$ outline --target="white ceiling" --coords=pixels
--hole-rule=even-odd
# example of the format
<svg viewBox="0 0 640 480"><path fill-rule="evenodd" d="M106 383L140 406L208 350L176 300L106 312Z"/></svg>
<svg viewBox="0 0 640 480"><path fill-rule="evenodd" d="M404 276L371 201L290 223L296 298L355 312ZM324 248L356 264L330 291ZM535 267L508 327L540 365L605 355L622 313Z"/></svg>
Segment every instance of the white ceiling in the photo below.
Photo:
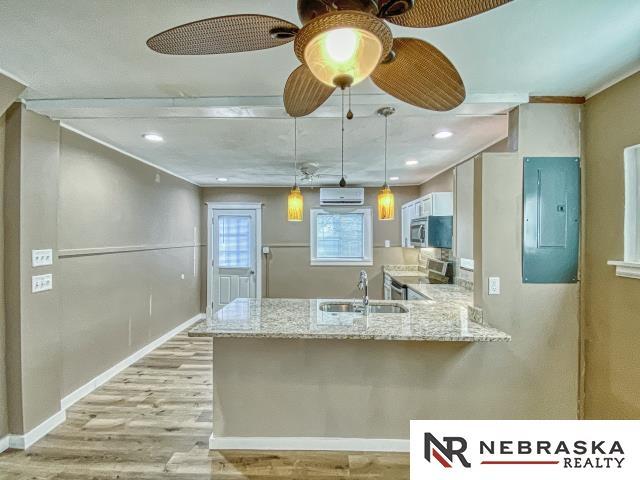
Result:
<svg viewBox="0 0 640 480"><path fill-rule="evenodd" d="M259 119L243 118L221 119L202 118L196 119L167 118L161 119L134 119L126 119L126 129L121 119L88 119L64 121L69 125L144 159L153 159L153 163L200 185L216 184L216 178L226 176L233 185L287 185L292 182L293 168L293 121L289 119ZM431 116L391 117L389 127L388 175L401 177L395 184L418 184L461 159L460 152L472 153L504 137L507 131L507 115L479 117ZM345 176L350 183L365 185L381 184L384 177L384 122L381 117L357 117L345 123ZM298 120L298 162L318 162L321 174L340 174L340 120L336 118L306 118ZM158 132L165 138L165 142L156 144L144 141L140 136L146 132ZM456 133L447 140L434 139L432 134L444 128ZM405 166L406 160L418 160L418 166ZM323 183L330 182L337 183L338 179L323 179Z"/></svg>
<svg viewBox="0 0 640 480"><path fill-rule="evenodd" d="M0 0L0 68L22 79L39 94L48 97L106 97L281 95L287 76L298 64L290 44L265 51L205 57L168 57L153 52L144 45L147 38L171 26L211 16L236 13L261 13L280 17L299 24L295 0L49 0ZM585 95L640 61L640 2L636 0L516 0L510 4L461 22L432 29L412 29L393 26L394 36L415 36L431 42L448 55L460 72L469 93L496 93L515 92L550 95ZM354 94L376 91L374 85L368 84L354 90Z"/></svg>
<svg viewBox="0 0 640 480"><path fill-rule="evenodd" d="M242 99L226 97L259 97L262 105L272 102L280 110L282 90L289 72L297 66L291 44L270 50L221 56L172 57L155 54L144 45L148 37L171 26L201 18L232 13L261 13L281 17L299 24L294 0L50 0L0 0L0 69L30 86L27 98L81 99L172 97L215 97L215 103L243 105ZM516 0L510 4L468 20L432 29L410 29L393 26L394 36L416 36L436 45L455 63L465 83L469 101L456 112L486 113L482 104L497 98L513 98L531 95L585 95L640 65L640 0ZM148 112L135 119L112 108L100 118L74 115L73 110L57 117L74 127L203 185L222 175L247 183L256 177L245 172L286 173L291 125L282 120L177 118L175 109L162 117ZM396 170L403 183L417 183L507 134L505 117L462 117L454 115L422 114L402 109L394 120L394 162L402 163L407 156L418 157L420 168ZM363 171L362 182L372 182L381 175L370 159L381 159L381 122L369 117L353 120L348 137L352 145L347 172ZM336 171L338 160L338 120L318 119L303 120L302 155ZM159 146L141 142L140 133L147 130L160 130L168 140ZM380 93L369 80L353 88L355 101ZM432 130L452 127L458 135L437 145L431 137ZM259 184L280 184L279 178L263 176ZM378 105L389 98L379 94L377 100L363 101ZM503 111L510 103L503 99L501 106L490 111Z"/></svg>

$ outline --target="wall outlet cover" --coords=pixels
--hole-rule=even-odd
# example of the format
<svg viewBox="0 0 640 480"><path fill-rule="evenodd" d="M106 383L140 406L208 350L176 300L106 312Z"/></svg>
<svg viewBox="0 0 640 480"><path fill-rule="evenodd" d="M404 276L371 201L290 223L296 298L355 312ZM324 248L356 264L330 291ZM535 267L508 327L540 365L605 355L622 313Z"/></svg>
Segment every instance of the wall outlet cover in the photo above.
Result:
<svg viewBox="0 0 640 480"><path fill-rule="evenodd" d="M489 277L489 289L488 294L491 295L499 295L500 293L500 277Z"/></svg>
<svg viewBox="0 0 640 480"><path fill-rule="evenodd" d="M45 274L43 275L32 276L32 293L36 293L44 291L51 290L53 286L53 274Z"/></svg>

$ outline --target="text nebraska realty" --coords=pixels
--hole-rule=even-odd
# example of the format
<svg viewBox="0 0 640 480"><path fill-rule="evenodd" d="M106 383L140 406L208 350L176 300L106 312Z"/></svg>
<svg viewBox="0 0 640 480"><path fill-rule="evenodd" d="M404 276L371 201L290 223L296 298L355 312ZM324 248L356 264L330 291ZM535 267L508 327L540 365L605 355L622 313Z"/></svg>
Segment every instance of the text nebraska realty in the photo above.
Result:
<svg viewBox="0 0 640 480"><path fill-rule="evenodd" d="M521 456L536 455L563 456L560 464L565 468L622 468L626 457L620 441L589 441L579 440L572 442L559 441L555 442L547 441L525 441L480 441L480 455L517 455Z"/></svg>

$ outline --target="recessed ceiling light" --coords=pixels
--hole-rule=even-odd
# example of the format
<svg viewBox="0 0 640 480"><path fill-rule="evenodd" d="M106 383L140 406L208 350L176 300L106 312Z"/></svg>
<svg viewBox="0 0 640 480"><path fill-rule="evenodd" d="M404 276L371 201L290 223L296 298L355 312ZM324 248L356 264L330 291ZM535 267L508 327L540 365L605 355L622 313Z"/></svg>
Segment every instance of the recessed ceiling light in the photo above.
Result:
<svg viewBox="0 0 640 480"><path fill-rule="evenodd" d="M450 137L454 135L453 134L451 131L439 131L432 136L437 139L445 139Z"/></svg>
<svg viewBox="0 0 640 480"><path fill-rule="evenodd" d="M404 163L408 166L413 166L418 164L418 161L414 159L410 159L412 160L408 160Z"/></svg>
<svg viewBox="0 0 640 480"><path fill-rule="evenodd" d="M389 177L390 182L391 181L395 181L399 180L399 177L397 176L391 176L393 177Z"/></svg>
<svg viewBox="0 0 640 480"><path fill-rule="evenodd" d="M223 183L228 181L228 178L224 177L220 177L216 179L219 182L223 182Z"/></svg>
<svg viewBox="0 0 640 480"><path fill-rule="evenodd" d="M156 133L146 133L141 136L146 140L152 142L163 142L164 140L162 136Z"/></svg>

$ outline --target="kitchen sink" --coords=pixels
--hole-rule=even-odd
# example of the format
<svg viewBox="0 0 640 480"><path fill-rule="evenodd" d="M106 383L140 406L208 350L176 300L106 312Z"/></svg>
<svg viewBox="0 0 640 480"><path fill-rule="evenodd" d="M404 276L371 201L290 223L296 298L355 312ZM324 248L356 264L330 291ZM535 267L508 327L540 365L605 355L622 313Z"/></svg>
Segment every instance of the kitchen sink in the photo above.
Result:
<svg viewBox="0 0 640 480"><path fill-rule="evenodd" d="M319 306L320 311L330 313L365 313L365 309L362 304L346 303L324 303ZM372 314L398 314L407 313L408 311L404 306L397 304L382 304L370 303L368 307L368 312Z"/></svg>

